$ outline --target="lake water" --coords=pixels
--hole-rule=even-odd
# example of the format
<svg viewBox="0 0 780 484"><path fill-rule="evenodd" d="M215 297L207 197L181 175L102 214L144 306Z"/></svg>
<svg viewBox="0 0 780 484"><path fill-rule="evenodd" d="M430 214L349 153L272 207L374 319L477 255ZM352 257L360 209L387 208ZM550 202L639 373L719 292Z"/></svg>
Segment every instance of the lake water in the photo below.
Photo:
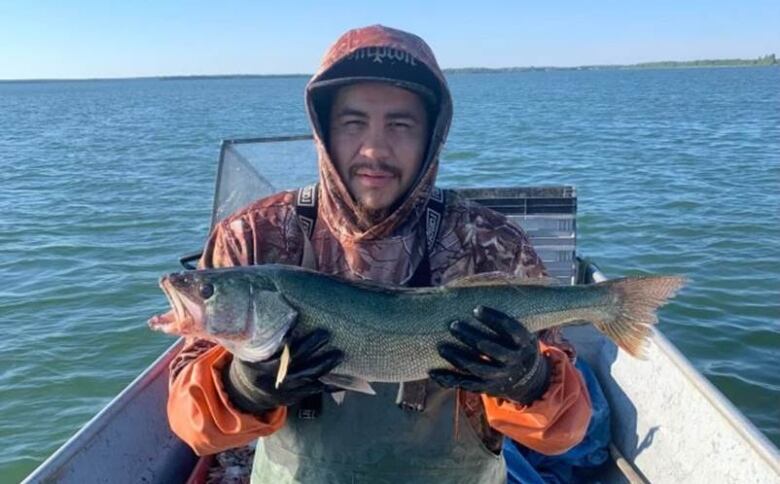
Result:
<svg viewBox="0 0 780 484"><path fill-rule="evenodd" d="M306 133L308 126L303 107L304 78L87 81L80 82L0 83L0 437L0 481L18 481L58 447L172 343L173 339L146 329L146 318L167 306L156 280L162 272L177 269L177 257L200 249L208 228L219 141L224 138ZM576 185L579 197L579 252L594 259L610 277L636 273L672 273L688 275L692 283L662 312L661 329L701 371L776 444L780 443L780 88L780 68L568 71L454 75L449 78L455 100L455 119L443 159L441 182L448 185Z"/></svg>

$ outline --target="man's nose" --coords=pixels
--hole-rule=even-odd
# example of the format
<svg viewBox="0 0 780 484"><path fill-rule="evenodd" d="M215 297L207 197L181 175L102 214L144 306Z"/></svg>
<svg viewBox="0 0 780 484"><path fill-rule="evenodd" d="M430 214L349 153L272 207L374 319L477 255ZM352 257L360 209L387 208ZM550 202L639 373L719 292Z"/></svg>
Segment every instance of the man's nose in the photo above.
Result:
<svg viewBox="0 0 780 484"><path fill-rule="evenodd" d="M361 147L361 155L372 160L384 161L390 157L391 148L383 129L376 127L371 127L367 132L363 143Z"/></svg>

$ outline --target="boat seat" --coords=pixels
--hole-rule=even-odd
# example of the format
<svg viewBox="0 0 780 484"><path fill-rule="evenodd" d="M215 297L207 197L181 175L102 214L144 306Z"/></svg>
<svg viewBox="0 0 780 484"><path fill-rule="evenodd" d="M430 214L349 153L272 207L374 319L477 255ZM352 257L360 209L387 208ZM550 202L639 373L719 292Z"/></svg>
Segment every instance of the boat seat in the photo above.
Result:
<svg viewBox="0 0 780 484"><path fill-rule="evenodd" d="M529 237L535 250L544 263L549 275L557 280L563 285L573 285L577 280L576 239L576 215L577 201L575 188L570 186L543 187L473 188L457 189L459 194L505 215L523 229Z"/></svg>

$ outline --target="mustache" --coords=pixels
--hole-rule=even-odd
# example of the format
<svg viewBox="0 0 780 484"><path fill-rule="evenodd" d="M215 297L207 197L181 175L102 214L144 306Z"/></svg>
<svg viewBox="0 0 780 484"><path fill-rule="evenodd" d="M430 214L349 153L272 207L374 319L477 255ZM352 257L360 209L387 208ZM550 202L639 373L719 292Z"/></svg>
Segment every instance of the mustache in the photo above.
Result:
<svg viewBox="0 0 780 484"><path fill-rule="evenodd" d="M363 162L357 163L349 168L349 176L353 177L357 176L357 172L361 169L366 169L378 171L383 171L388 173L397 178L401 178L401 170L398 168L381 161L371 163L369 162Z"/></svg>

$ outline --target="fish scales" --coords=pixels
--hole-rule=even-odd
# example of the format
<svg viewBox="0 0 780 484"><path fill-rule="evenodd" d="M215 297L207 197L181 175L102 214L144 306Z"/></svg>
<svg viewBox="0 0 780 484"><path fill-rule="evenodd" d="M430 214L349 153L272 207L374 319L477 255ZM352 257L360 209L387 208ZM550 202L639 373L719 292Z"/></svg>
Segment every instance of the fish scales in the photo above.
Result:
<svg viewBox="0 0 780 484"><path fill-rule="evenodd" d="M299 328L305 332L321 326L332 333L332 346L345 350L345 358L338 371L343 374L359 376L369 381L386 382L410 381L426 378L428 369L450 366L437 354L436 345L443 342L456 342L447 329L452 321L469 319L474 308L479 305L490 306L523 321L528 320L527 328L534 332L582 319L599 308L614 302L605 288L558 288L526 285L505 287L445 287L390 290L378 287L339 283L332 285L328 276L316 277L298 272L282 271L279 275L278 285L285 298L299 313ZM564 309L570 313L562 320L560 314Z"/></svg>
<svg viewBox="0 0 780 484"><path fill-rule="evenodd" d="M674 276L649 276L618 279L598 284L568 287L535 285L500 274L472 276L445 286L429 288L400 288L347 280L296 267L279 265L256 266L185 272L163 276L161 284L173 307L172 312L151 318L149 325L164 332L202 337L217 341L242 358L253 360L267 358L282 344L282 337L295 320L298 333L325 327L331 334L331 345L344 351L344 361L335 370L338 374L375 382L400 382L426 378L429 369L450 366L438 354L436 347L443 342L456 342L447 329L452 321L469 319L474 308L479 305L489 306L515 317L532 332L581 321L589 321L632 355L640 355L652 325L657 321L656 310L682 286L684 279Z"/></svg>

